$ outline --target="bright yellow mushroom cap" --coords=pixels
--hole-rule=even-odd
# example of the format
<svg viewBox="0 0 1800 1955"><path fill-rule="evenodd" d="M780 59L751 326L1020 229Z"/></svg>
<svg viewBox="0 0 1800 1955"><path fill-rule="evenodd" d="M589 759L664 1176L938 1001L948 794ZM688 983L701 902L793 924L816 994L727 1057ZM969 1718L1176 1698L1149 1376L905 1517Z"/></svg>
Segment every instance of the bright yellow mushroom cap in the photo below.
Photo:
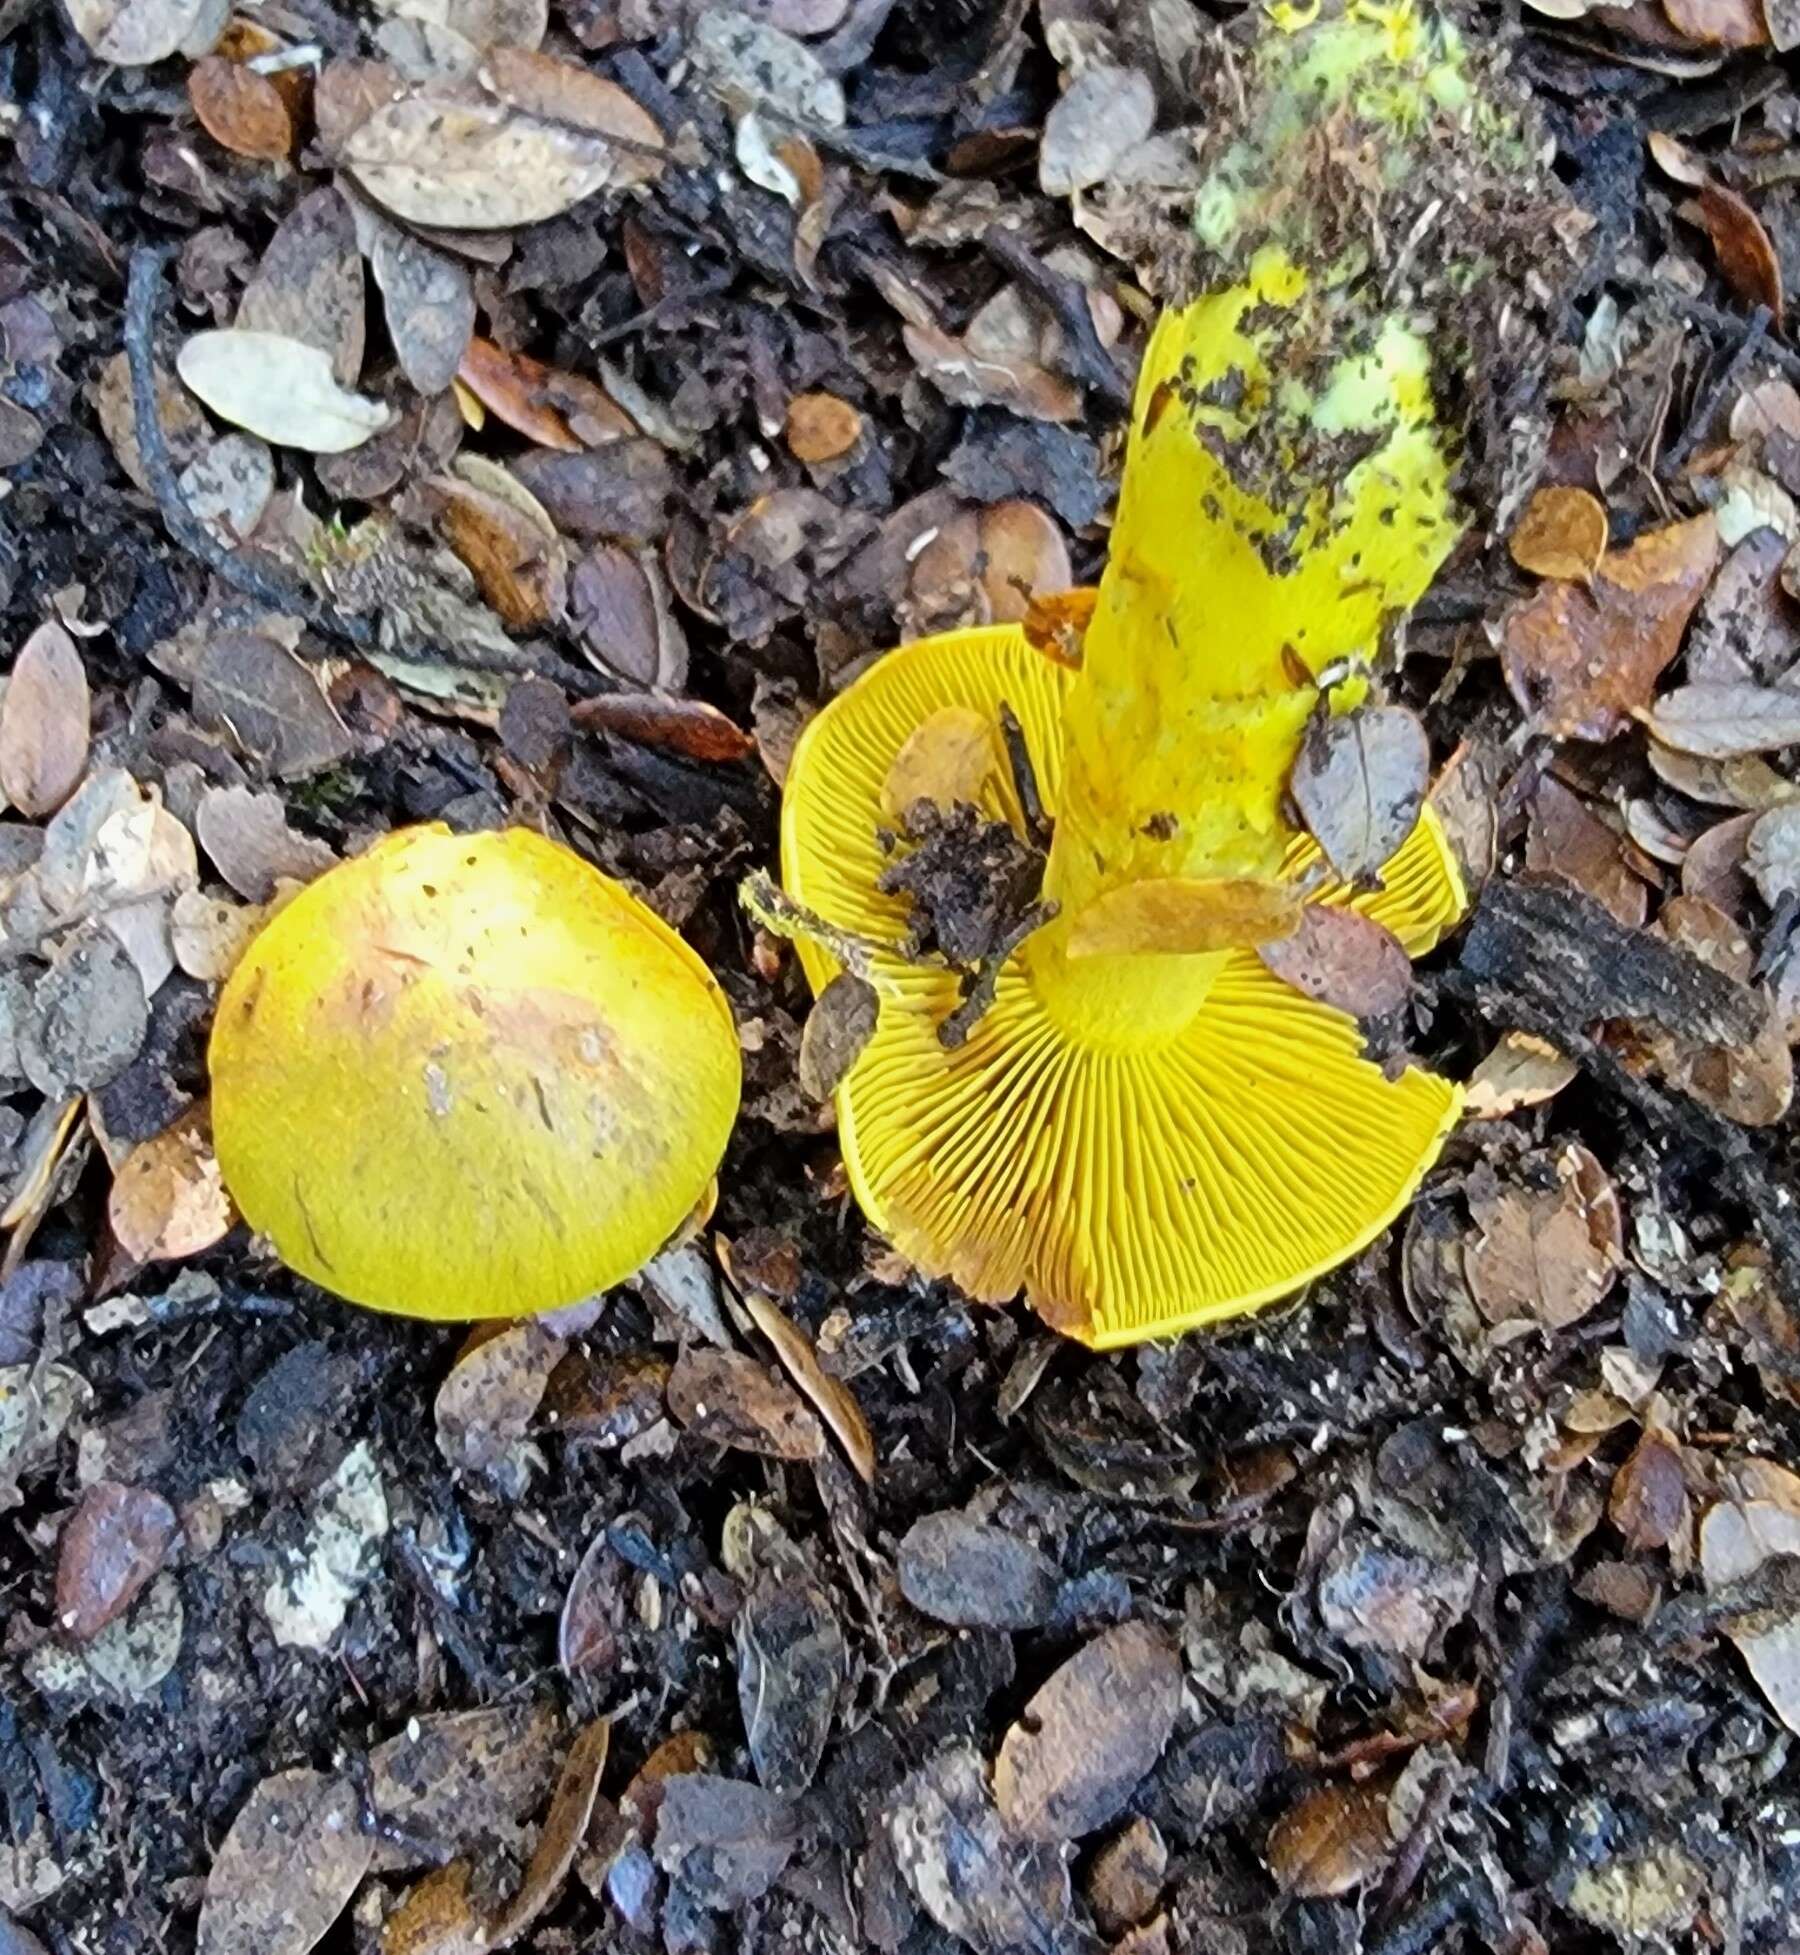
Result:
<svg viewBox="0 0 1800 1955"><path fill-rule="evenodd" d="M1457 532L1418 339L1390 322L1294 378L1292 345L1318 345L1322 298L1279 252L1264 253L1247 284L1201 301L1159 325L1139 381L1116 528L1078 673L1043 657L1016 626L955 633L891 651L811 722L790 763L783 806L783 872L790 894L831 924L876 941L877 1030L838 1092L841 1146L864 1212L918 1265L991 1302L1024 1294L1051 1323L1098 1347L1161 1335L1249 1310L1290 1292L1364 1247L1403 1209L1457 1118L1459 1088L1417 1067L1392 1080L1364 1056L1356 1022L1283 984L1256 957L1254 929L1237 946L1125 951L1093 919L1135 885L1244 890L1318 871L1317 851L1288 821L1283 790L1328 663L1372 652L1384 617L1418 599ZM1023 829L1000 728L1003 703L1019 718L1054 832L1043 887L1060 912L1006 960L993 1005L962 1046L946 1050L938 1029L962 999L956 975L906 959L907 901L882 891L887 778L901 749L933 715L984 716L994 729L981 811ZM1423 955L1465 907L1459 871L1438 822L1425 814L1369 893L1308 884L1307 901L1348 902ZM836 970L820 945L801 946L816 988Z"/></svg>
<svg viewBox="0 0 1800 1955"><path fill-rule="evenodd" d="M343 1297L374 1308L440 1320L506 1316L557 1308L626 1278L661 1247L701 1200L725 1148L741 1094L739 1047L729 1006L707 968L680 937L621 886L566 848L524 829L460 836L436 824L400 831L309 885L262 930L223 988L210 1045L214 1139L225 1182L246 1218L297 1272Z"/></svg>

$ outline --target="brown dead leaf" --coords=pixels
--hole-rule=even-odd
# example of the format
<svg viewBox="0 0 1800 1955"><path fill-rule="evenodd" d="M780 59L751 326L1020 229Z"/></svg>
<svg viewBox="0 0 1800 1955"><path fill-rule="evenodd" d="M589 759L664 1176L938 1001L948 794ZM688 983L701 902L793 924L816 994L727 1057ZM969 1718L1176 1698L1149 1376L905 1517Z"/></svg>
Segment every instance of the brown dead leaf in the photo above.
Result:
<svg viewBox="0 0 1800 1955"><path fill-rule="evenodd" d="M1363 1021L1391 1020L1403 1009L1412 991L1412 967L1404 948L1388 930L1373 919L1341 906L1310 904L1303 909L1297 928L1289 935L1259 944L1256 953L1265 967L1289 986L1315 1001Z"/></svg>
<svg viewBox="0 0 1800 1955"><path fill-rule="evenodd" d="M456 376L492 412L507 425L543 447L562 452L579 452L584 445L573 434L563 413L544 398L552 369L525 355L511 353L477 334L468 340Z"/></svg>
<svg viewBox="0 0 1800 1955"><path fill-rule="evenodd" d="M163 1566L181 1528L170 1504L150 1488L102 1480L90 1487L64 1526L59 1544L55 1588L55 1610L58 1626L76 1642L87 1643L122 1615Z"/></svg>
<svg viewBox="0 0 1800 1955"><path fill-rule="evenodd" d="M136 1262L179 1260L209 1248L227 1233L238 1218L213 1151L209 1107L198 1101L161 1133L134 1146L117 1169L108 1200L108 1221L122 1249Z"/></svg>
<svg viewBox="0 0 1800 1955"><path fill-rule="evenodd" d="M908 736L896 753L882 785L883 812L897 820L920 799L927 800L948 814L957 804L980 805L983 789L999 759L993 722L988 715L966 706L946 706L929 715Z"/></svg>
<svg viewBox="0 0 1800 1955"><path fill-rule="evenodd" d="M642 160L583 128L544 121L498 102L473 102L427 89L374 108L345 136L338 154L364 191L404 222L446 230L505 230L554 218L608 184L642 176Z"/></svg>
<svg viewBox="0 0 1800 1955"><path fill-rule="evenodd" d="M1623 1222L1618 1198L1600 1162L1577 1142L1556 1151L1533 1154L1520 1163L1520 1179L1504 1182L1484 1163L1469 1175L1468 1202L1480 1233L1464 1247L1464 1268L1469 1287L1484 1317L1493 1325L1520 1318L1553 1329L1567 1328L1589 1314L1609 1292L1623 1263Z"/></svg>
<svg viewBox="0 0 1800 1955"><path fill-rule="evenodd" d="M903 324L902 334L909 353L920 370L947 399L962 406L999 405L1030 419L1066 424L1079 418L1082 405L1081 391L1071 382L1024 357L999 360L976 353L961 339L927 319Z"/></svg>
<svg viewBox="0 0 1800 1955"><path fill-rule="evenodd" d="M369 1868L374 1840L361 1826L358 1794L348 1779L304 1768L293 1768L262 1780L239 1811L214 1857L199 1915L196 1955L306 1955L332 1926Z"/></svg>
<svg viewBox="0 0 1800 1955"><path fill-rule="evenodd" d="M1348 883L1376 874L1410 834L1424 803L1430 772L1429 742L1421 720L1405 708L1363 707L1344 714L1319 714L1309 723L1290 781L1290 791L1304 821L1333 869Z"/></svg>
<svg viewBox="0 0 1800 1955"><path fill-rule="evenodd" d="M65 0L66 9L77 34L101 60L121 66L149 66L179 51L196 56L206 54L224 26L228 9L214 0Z"/></svg>
<svg viewBox="0 0 1800 1955"><path fill-rule="evenodd" d="M34 631L15 658L0 710L0 790L11 805L33 820L53 814L72 794L86 772L90 727L90 695L84 664L73 640L60 624L49 620Z"/></svg>
<svg viewBox="0 0 1800 1955"><path fill-rule="evenodd" d="M826 392L812 392L795 395L787 408L785 434L790 452L803 463L818 464L836 460L849 453L861 438L863 419L858 410L846 400Z"/></svg>
<svg viewBox="0 0 1800 1955"><path fill-rule="evenodd" d="M1032 596L1021 624L1027 642L1054 662L1074 671L1081 669L1085 635L1097 603L1098 589L1086 587Z"/></svg>
<svg viewBox="0 0 1800 1955"><path fill-rule="evenodd" d="M458 374L473 335L477 309L469 267L370 210L366 217L371 268L383 296L385 315L397 360L406 379L423 395L437 395L448 389Z"/></svg>
<svg viewBox="0 0 1800 1955"><path fill-rule="evenodd" d="M557 1778L558 1715L549 1701L539 1700L459 1712L427 1712L410 1720L404 1730L373 1748L369 1755L371 1803L385 1824L375 1863L381 1872L428 1863L433 1851L460 1852L496 1841L509 1842L549 1795Z"/></svg>
<svg viewBox="0 0 1800 1955"><path fill-rule="evenodd" d="M1060 1842L1085 1836L1115 1818L1160 1756L1172 1732L1182 1696L1181 1662L1163 1636L1144 1622L1129 1622L1097 1636L1057 1669L1032 1698L1003 1741L993 1769L994 1800L1005 1823L1022 1838Z"/></svg>
<svg viewBox="0 0 1800 1955"><path fill-rule="evenodd" d="M445 540L471 572L484 599L512 630L527 632L538 630L560 618L567 600L566 550L560 541L510 503L451 475L438 475L427 486L441 500L440 520Z"/></svg>
<svg viewBox="0 0 1800 1955"><path fill-rule="evenodd" d="M1321 1899L1345 1894L1373 1879L1386 1865L1395 1847L1388 1820L1388 1788L1382 1780L1320 1786L1304 1796L1273 1825L1263 1855L1278 1886L1298 1899Z"/></svg>
<svg viewBox="0 0 1800 1955"><path fill-rule="evenodd" d="M1701 188L1698 199L1699 214L1712 242L1725 282L1747 306L1768 308L1776 332L1783 330L1783 289L1779 258L1765 227L1749 204L1734 191L1712 180Z"/></svg>
<svg viewBox="0 0 1800 1955"><path fill-rule="evenodd" d="M1465 1089L1464 1117L1474 1120L1497 1119L1552 1098L1578 1075L1579 1066L1542 1039L1525 1032L1509 1031L1478 1064Z"/></svg>
<svg viewBox="0 0 1800 1955"><path fill-rule="evenodd" d="M624 187L654 182L662 174L665 139L658 122L617 82L574 63L516 47L490 47L478 75L483 87L511 107L551 125L564 126L608 139L613 148L609 186Z"/></svg>
<svg viewBox="0 0 1800 1955"><path fill-rule="evenodd" d="M1761 47L1768 43L1767 27L1755 0L1663 0L1664 11L1670 24L1681 38L1700 47L1736 49Z"/></svg>
<svg viewBox="0 0 1800 1955"><path fill-rule="evenodd" d="M670 1414L698 1437L710 1443L779 1458L797 1460L815 1460L825 1451L825 1433L814 1413L785 1381L754 1359L737 1352L688 1349L678 1359L667 1383Z"/></svg>
<svg viewBox="0 0 1800 1955"><path fill-rule="evenodd" d="M801 1090L817 1102L831 1099L875 1033L879 1011L879 995L866 980L846 971L837 974L819 995L803 1027L798 1057L798 1074Z"/></svg>
<svg viewBox="0 0 1800 1955"><path fill-rule="evenodd" d="M238 62L210 54L195 64L188 77L189 100L203 129L223 147L238 155L264 161L283 161L293 149L296 134L288 102L271 79Z"/></svg>
<svg viewBox="0 0 1800 1955"><path fill-rule="evenodd" d="M1718 539L1714 518L1708 514L1643 535L1625 549L1605 553L1590 585L1549 581L1509 611L1502 627L1502 659L1507 681L1523 709L1551 735L1599 742L1614 738L1648 705L1656 680L1677 654L1688 619L1709 581L1717 559Z"/></svg>
<svg viewBox="0 0 1800 1955"><path fill-rule="evenodd" d="M594 547L575 566L569 578L568 624L591 658L633 686L676 692L685 684L688 667L688 642L671 602L666 580L655 554L602 543Z"/></svg>
<svg viewBox="0 0 1800 1955"><path fill-rule="evenodd" d="M1041 1626L1052 1613L1062 1586L1058 1567L1032 1543L1001 1527L976 1521L959 1512L930 1513L914 1523L900 1543L895 1563L901 1590L913 1607L934 1620L955 1626L1019 1630Z"/></svg>
<svg viewBox="0 0 1800 1955"><path fill-rule="evenodd" d="M1510 554L1519 567L1538 577L1587 582L1597 567L1608 542L1608 518L1604 505L1588 491L1576 487L1550 486L1535 491L1509 541Z"/></svg>
<svg viewBox="0 0 1800 1955"><path fill-rule="evenodd" d="M466 1471L477 1471L496 1464L527 1434L552 1373L564 1354L565 1342L529 1318L505 1326L461 1354L439 1389L434 1408L439 1451L452 1465Z"/></svg>
<svg viewBox="0 0 1800 1955"><path fill-rule="evenodd" d="M984 509L977 522L977 546L981 556L980 582L990 618L996 622L1021 622L1038 594L1066 591L1074 575L1063 534L1053 519L1034 503L1012 499Z"/></svg>
<svg viewBox="0 0 1800 1955"><path fill-rule="evenodd" d="M1262 945L1295 933L1304 910L1299 892L1292 885L1252 878L1191 879L1151 878L1121 885L1098 896L1075 918L1067 939L1067 954L1073 958L1113 955L1188 954Z"/></svg>
<svg viewBox="0 0 1800 1955"><path fill-rule="evenodd" d="M1800 742L1800 691L1743 683L1681 685L1655 702L1647 721L1653 737L1667 747L1704 758L1723 759L1779 749Z"/></svg>
<svg viewBox="0 0 1800 1955"><path fill-rule="evenodd" d="M1585 802L1548 774L1539 781L1528 811L1526 862L1530 870L1557 875L1596 899L1629 928L1643 925L1648 911L1649 887L1643 877L1634 872L1624 837L1592 811Z"/></svg>
<svg viewBox="0 0 1800 1955"><path fill-rule="evenodd" d="M874 1484L876 1463L873 1436L857 1399L847 1384L823 1371L811 1341L782 1311L775 1301L752 1284L745 1283L741 1298L755 1325L773 1347L789 1377L824 1419L863 1483Z"/></svg>
<svg viewBox="0 0 1800 1955"><path fill-rule="evenodd" d="M592 1815L610 1744L610 1721L602 1716L589 1724L578 1735L568 1754L541 1834L517 1893L496 1915L489 1928L487 1947L495 1951L506 1947L524 1933L560 1892L582 1843Z"/></svg>
<svg viewBox="0 0 1800 1955"><path fill-rule="evenodd" d="M1641 1552L1666 1548L1686 1529L1690 1515L1680 1448L1667 1432L1647 1426L1631 1454L1615 1474L1609 1495L1609 1519L1630 1547Z"/></svg>
<svg viewBox="0 0 1800 1955"><path fill-rule="evenodd" d="M381 1926L380 1955L485 1955L489 1925L470 1894L470 1862L458 1858L428 1874L410 1889Z"/></svg>
<svg viewBox="0 0 1800 1955"><path fill-rule="evenodd" d="M641 744L664 748L707 763L730 763L744 758L754 750L754 740L721 711L702 701L646 692L604 694L576 704L570 713L573 724L589 730L604 730Z"/></svg>

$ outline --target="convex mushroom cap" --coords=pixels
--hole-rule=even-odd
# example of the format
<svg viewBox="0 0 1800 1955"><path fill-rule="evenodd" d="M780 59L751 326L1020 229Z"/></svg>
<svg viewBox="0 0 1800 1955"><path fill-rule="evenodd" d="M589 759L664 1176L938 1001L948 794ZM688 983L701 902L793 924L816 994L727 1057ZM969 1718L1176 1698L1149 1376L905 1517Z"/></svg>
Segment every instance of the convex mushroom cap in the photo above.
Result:
<svg viewBox="0 0 1800 1955"><path fill-rule="evenodd" d="M729 1006L709 971L682 939L621 886L565 847L523 829L461 836L436 823L400 831L306 887L255 938L222 992L210 1045L215 1146L226 1183L245 1217L297 1272L357 1304L426 1318L460 1319L526 1314L565 1305L630 1276L678 1230L709 1189L741 1095L739 1047Z"/></svg>

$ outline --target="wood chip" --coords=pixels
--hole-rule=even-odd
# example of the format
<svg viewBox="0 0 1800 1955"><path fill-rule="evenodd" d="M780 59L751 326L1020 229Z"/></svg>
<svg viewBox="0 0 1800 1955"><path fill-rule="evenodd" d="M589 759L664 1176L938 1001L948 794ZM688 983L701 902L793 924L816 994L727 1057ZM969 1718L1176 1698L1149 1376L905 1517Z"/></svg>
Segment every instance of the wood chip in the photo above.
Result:
<svg viewBox="0 0 1800 1955"><path fill-rule="evenodd" d="M852 404L830 393L815 392L798 394L788 404L784 434L791 453L803 463L819 464L839 459L850 452L861 438L863 423L861 414Z"/></svg>

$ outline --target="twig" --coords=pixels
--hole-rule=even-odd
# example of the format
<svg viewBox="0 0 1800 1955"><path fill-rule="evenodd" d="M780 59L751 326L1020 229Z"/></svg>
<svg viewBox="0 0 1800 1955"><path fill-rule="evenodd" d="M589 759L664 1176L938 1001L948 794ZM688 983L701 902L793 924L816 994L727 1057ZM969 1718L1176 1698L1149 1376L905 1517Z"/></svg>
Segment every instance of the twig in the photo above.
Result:
<svg viewBox="0 0 1800 1955"><path fill-rule="evenodd" d="M992 224L983 232L982 243L988 254L1047 304L1064 336L1064 353L1070 373L1116 407L1128 406L1131 392L1111 356L1099 339L1089 307L1087 287L1054 269L1026 247L1004 225Z"/></svg>
<svg viewBox="0 0 1800 1955"><path fill-rule="evenodd" d="M171 538L232 588L258 602L296 614L320 632L361 648L375 642L373 621L343 615L303 584L260 567L254 559L226 547L191 513L182 490L158 411L154 354L163 272L173 248L142 246L130 257L124 340L132 386L134 431L143 469Z"/></svg>
<svg viewBox="0 0 1800 1955"><path fill-rule="evenodd" d="M977 1023L994 1005L999 978L1008 959L1029 936L1060 913L1058 903L1040 900L1023 913L980 963L973 982L960 1005L938 1025L939 1044L947 1050L958 1050L967 1040Z"/></svg>
<svg viewBox="0 0 1800 1955"><path fill-rule="evenodd" d="M772 934L790 941L815 942L852 974L874 983L875 961L878 955L905 956L901 949L838 927L783 892L765 872L757 871L744 878L738 888L739 902L755 921Z"/></svg>
<svg viewBox="0 0 1800 1955"><path fill-rule="evenodd" d="M671 293L627 319L588 335L587 343L592 351L639 334L687 306L696 305L727 292L733 280L733 272L725 271L711 276L680 292Z"/></svg>
<svg viewBox="0 0 1800 1955"><path fill-rule="evenodd" d="M1036 772L1019 718L1007 702L1000 701L999 715L1013 782L1020 802L1030 841L1040 850L1047 849L1051 834L1051 824L1043 803Z"/></svg>
<svg viewBox="0 0 1800 1955"><path fill-rule="evenodd" d="M1745 322L1741 315L1689 296L1652 277L1634 275L1615 269L1612 281L1641 296L1660 300L1672 309L1722 337L1734 336L1742 332ZM1777 340L1765 340L1761 351L1790 378L1800 382L1800 354Z"/></svg>

